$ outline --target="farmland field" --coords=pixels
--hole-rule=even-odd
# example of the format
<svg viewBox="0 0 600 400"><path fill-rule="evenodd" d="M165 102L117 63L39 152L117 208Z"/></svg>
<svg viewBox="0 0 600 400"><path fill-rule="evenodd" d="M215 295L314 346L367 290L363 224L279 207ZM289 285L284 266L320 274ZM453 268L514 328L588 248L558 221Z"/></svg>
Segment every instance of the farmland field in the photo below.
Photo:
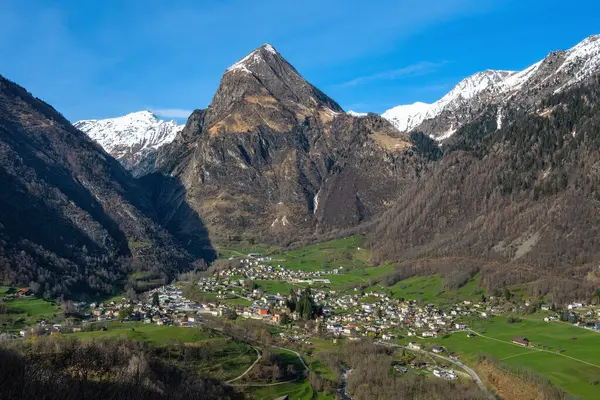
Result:
<svg viewBox="0 0 600 400"><path fill-rule="evenodd" d="M122 323L118 322L108 323L108 331L102 331L100 330L88 332L79 332L68 335L84 339L95 338L118 338L129 339L148 342L157 345L163 345L175 340L180 340L186 343L191 343L200 341L224 339L222 336L218 336L209 331L202 331L196 328L185 328L170 326L132 322Z"/></svg>
<svg viewBox="0 0 600 400"><path fill-rule="evenodd" d="M529 369L546 377L554 384L573 394L591 399L598 398L598 387L590 384L593 379L600 379L600 334L559 322L547 323L531 318L515 323L508 323L506 317L495 317L485 321L480 321L473 324L474 330L482 335L467 339L467 332L459 332L440 339L433 339L426 342L443 345L449 352L455 352L462 355L465 361L475 365L479 353L487 353L509 365ZM528 338L533 344L532 348L523 347L509 342L516 336Z"/></svg>
<svg viewBox="0 0 600 400"><path fill-rule="evenodd" d="M275 261L271 264L283 264L287 269L310 271L326 271L341 267L345 268L366 266L371 256L371 250L362 247L362 237L354 236L311 245L272 256L277 260L281 258L283 262Z"/></svg>
<svg viewBox="0 0 600 400"><path fill-rule="evenodd" d="M26 326L33 325L39 321L43 320L52 321L62 318L61 310L55 303L41 298L31 297L21 297L3 302L9 310L9 314L0 314L0 323L9 330L16 330ZM12 291L12 288L3 288L7 292Z"/></svg>

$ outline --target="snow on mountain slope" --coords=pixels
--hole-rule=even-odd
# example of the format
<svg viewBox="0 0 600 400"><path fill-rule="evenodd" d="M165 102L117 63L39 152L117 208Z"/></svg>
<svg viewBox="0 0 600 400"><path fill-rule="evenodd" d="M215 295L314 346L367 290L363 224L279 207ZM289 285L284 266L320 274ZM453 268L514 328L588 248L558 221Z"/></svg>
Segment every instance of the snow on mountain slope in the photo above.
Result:
<svg viewBox="0 0 600 400"><path fill-rule="evenodd" d="M149 111L141 111L128 114L121 117L98 120L84 120L76 122L74 126L82 131L98 143L110 154L122 163L129 170L134 169L146 155L155 151L162 146L172 142L184 126L173 121L168 122L160 120Z"/></svg>
<svg viewBox="0 0 600 400"><path fill-rule="evenodd" d="M366 117L368 114L369 113L361 112L357 112L352 110L348 110L347 113L349 115L360 118L362 117Z"/></svg>
<svg viewBox="0 0 600 400"><path fill-rule="evenodd" d="M457 84L452 90L439 100L431 104L417 102L413 104L397 106L386 111L381 115L402 131L409 131L418 128L439 140L447 138L455 132L457 128L472 117L474 112L487 104L500 104L509 100L534 101L536 96L545 92L557 92L577 83L600 71L600 35L593 35L566 51L552 52L544 59L521 71L511 71L489 70L472 75Z"/></svg>
<svg viewBox="0 0 600 400"><path fill-rule="evenodd" d="M434 104L430 104L421 102L417 102L412 104L397 106L383 113L382 116L390 121L395 127L401 131L409 131L420 124L423 120L434 117L436 115L433 111L435 107Z"/></svg>
<svg viewBox="0 0 600 400"><path fill-rule="evenodd" d="M483 91L493 87L516 72L510 71L502 71L489 70L477 73L459 82L452 90L439 100L431 104L419 102L408 105L403 105L395 107L383 113L382 116L387 119L398 129L402 131L409 131L421 124L424 120L433 118L445 110L453 110Z"/></svg>

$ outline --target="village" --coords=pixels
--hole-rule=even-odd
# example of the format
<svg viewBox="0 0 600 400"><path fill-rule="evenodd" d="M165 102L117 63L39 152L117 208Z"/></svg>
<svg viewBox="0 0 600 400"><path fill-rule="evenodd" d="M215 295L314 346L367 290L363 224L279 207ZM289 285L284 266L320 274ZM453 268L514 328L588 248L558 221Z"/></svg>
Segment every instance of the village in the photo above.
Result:
<svg viewBox="0 0 600 400"><path fill-rule="evenodd" d="M333 338L345 337L351 340L367 337L390 341L398 337L435 338L459 331L469 332L469 321L516 312L531 305L527 302L519 306L512 305L508 309L502 300L493 297L477 302L465 300L459 303L443 307L411 300L393 298L388 293L377 291L364 293L358 290L343 293L320 286L330 281L322 276L342 273L342 268L331 271L308 272L299 270L289 270L279 265L275 267L263 264L271 258L250 257L240 260L240 265L210 276L206 276L193 283L204 300L194 301L185 297L181 285L177 283L154 289L145 294L146 301L133 302L125 299L121 302L106 304L91 304L92 319L99 322L121 319L133 320L162 325L172 325L188 327L196 326L204 315L234 319L238 317L259 320L268 324L284 325L300 319L300 315L289 308L290 293L267 293L251 284L258 280L309 284L305 286L294 287L295 295L299 296L305 287L310 287L310 294L321 310L316 320L321 335ZM563 321L595 331L600 331L600 310L584 310L584 303L573 303L563 311L553 312L548 305L541 305L541 310L549 312L544 322ZM295 333L292 340L299 338ZM230 301L240 298L244 301Z"/></svg>
<svg viewBox="0 0 600 400"><path fill-rule="evenodd" d="M250 255L223 269L194 276L192 280L176 281L129 298L123 297L89 303L81 302L71 304L74 312L81 317L79 322L43 320L32 326L19 330L18 336L25 337L95 330L109 330L114 328L114 322L133 322L187 328L199 327L207 323L207 319L252 320L271 325L276 328L279 343L283 346L287 343L311 346L316 339L332 342L371 340L379 344L408 350L413 356L395 362L392 366L397 374L411 373L429 375L448 380L457 380L462 374L460 364L461 356L440 345L450 335L464 335L465 340L473 340L480 335L481 324L493 319L517 320L536 306L536 318L548 324L568 324L600 334L600 309L595 305L575 302L559 309L550 304L510 301L503 297L485 296L443 304L426 303L421 299L399 299L379 285L368 288L350 285L342 288L330 285L332 277L351 273L351 267L340 267L324 270L306 271L286 268L271 258ZM307 293L318 311L308 320L292 304ZM544 348L547 344L531 342L526 332L518 332L509 340L511 344L533 349ZM30 294L27 289L20 289L10 296L26 299Z"/></svg>

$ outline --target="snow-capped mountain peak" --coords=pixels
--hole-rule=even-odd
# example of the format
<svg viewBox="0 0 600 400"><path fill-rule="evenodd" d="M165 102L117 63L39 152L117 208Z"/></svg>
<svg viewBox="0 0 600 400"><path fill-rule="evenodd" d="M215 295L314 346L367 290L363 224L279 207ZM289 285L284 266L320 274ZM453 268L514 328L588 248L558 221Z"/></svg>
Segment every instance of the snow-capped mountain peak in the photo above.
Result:
<svg viewBox="0 0 600 400"><path fill-rule="evenodd" d="M157 118L152 112L146 110L128 114L121 117L96 120L84 120L76 122L74 126L82 131L102 146L104 150L120 161L126 168L131 169L136 167L142 157L173 141L178 133L182 130L184 126L174 121L164 121Z"/></svg>
<svg viewBox="0 0 600 400"><path fill-rule="evenodd" d="M402 131L409 131L421 124L424 120L433 118L446 109L455 109L478 94L494 87L509 76L515 74L515 71L488 70L483 72L479 72L462 80L452 90L439 100L433 103L416 102L412 104L397 106L385 112L382 116L387 119L398 129Z"/></svg>
<svg viewBox="0 0 600 400"><path fill-rule="evenodd" d="M387 119L398 129L403 132L410 131L424 120L434 116L433 110L434 104L420 102L416 102L412 104L397 106L383 113L382 116Z"/></svg>
<svg viewBox="0 0 600 400"><path fill-rule="evenodd" d="M600 72L600 35L592 35L568 50L551 52L546 58L521 71L488 70L474 74L462 80L449 92L439 100L431 104L419 103L397 106L386 111L381 115L402 131L409 131L417 128L441 140L451 136L462 124L466 122L485 106L491 104L501 105L509 101L530 102L542 93L557 92L584 80L594 74Z"/></svg>
<svg viewBox="0 0 600 400"><path fill-rule="evenodd" d="M443 105L449 104L458 99L467 100L472 98L483 91L493 87L504 80L508 77L516 73L515 71L491 70L485 70L487 71L477 73L464 79L460 82L447 94L439 101Z"/></svg>

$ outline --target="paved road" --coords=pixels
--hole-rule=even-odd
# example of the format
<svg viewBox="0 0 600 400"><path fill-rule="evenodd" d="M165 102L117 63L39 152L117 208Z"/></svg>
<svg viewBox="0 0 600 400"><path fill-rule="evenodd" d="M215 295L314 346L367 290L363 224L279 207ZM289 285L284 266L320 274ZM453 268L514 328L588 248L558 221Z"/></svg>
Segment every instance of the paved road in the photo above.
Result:
<svg viewBox="0 0 600 400"><path fill-rule="evenodd" d="M407 350L427 354L431 356L437 357L444 360L456 365L466 371L475 381L482 391L484 391L490 399L495 399L495 396L491 393L477 374L476 372L466 365L459 361L454 360L448 357L443 356L430 352L423 350L419 350L411 349L405 346L379 341L375 343L382 345L390 347L395 347L407 349Z"/></svg>

